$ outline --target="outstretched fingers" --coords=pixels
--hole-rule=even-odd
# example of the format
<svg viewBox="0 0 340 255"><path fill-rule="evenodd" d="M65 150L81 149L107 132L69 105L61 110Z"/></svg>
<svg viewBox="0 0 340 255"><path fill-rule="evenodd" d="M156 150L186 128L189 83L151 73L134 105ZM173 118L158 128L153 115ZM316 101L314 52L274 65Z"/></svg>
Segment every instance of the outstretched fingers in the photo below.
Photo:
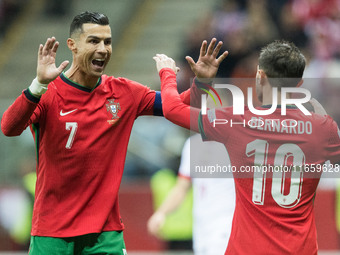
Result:
<svg viewBox="0 0 340 255"><path fill-rule="evenodd" d="M52 38L47 38L45 44L40 44L39 47L38 55L37 70L37 77L40 83L47 84L49 83L57 77L58 77L63 70L68 66L69 62L70 61L64 61L57 67L55 62L56 58L56 53L59 46L59 43L57 42L55 37L50 37Z"/></svg>
<svg viewBox="0 0 340 255"><path fill-rule="evenodd" d="M210 43L208 47L207 54L208 55L212 55L214 51L214 49L217 39L215 38L213 38Z"/></svg>
<svg viewBox="0 0 340 255"><path fill-rule="evenodd" d="M215 38L213 38L209 44L209 46L207 46L207 42L205 39L202 43L201 49L200 52L200 57L207 56L211 56L215 58L217 58L218 55L223 45L223 42L221 41L218 42L216 46L217 39ZM228 54L228 52L226 51L216 60L218 60L220 64L226 57ZM186 60L190 63L192 64L191 60L190 62L188 60L188 59Z"/></svg>
<svg viewBox="0 0 340 255"><path fill-rule="evenodd" d="M221 48L222 48L223 42L221 41L219 41L217 45L213 51L212 54L213 57L216 58L218 54L219 53Z"/></svg>
<svg viewBox="0 0 340 255"><path fill-rule="evenodd" d="M200 50L200 57L202 57L206 55L207 43L207 42L205 39L202 43Z"/></svg>
<svg viewBox="0 0 340 255"><path fill-rule="evenodd" d="M220 65L223 60L228 56L229 52L228 51L224 51L217 59L218 65Z"/></svg>
<svg viewBox="0 0 340 255"><path fill-rule="evenodd" d="M43 46L41 54L45 56L48 55L52 52L52 53L56 53L56 51L59 45L59 43L57 42L55 37L52 37L47 39L45 44Z"/></svg>
<svg viewBox="0 0 340 255"><path fill-rule="evenodd" d="M56 53L59 46L59 42L57 41L53 44L52 51L51 49L52 53L56 54L54 53Z"/></svg>
<svg viewBox="0 0 340 255"><path fill-rule="evenodd" d="M43 52L43 47L45 47L41 44L40 43L38 51L38 55L41 56Z"/></svg>
<svg viewBox="0 0 340 255"><path fill-rule="evenodd" d="M49 51L50 51L52 38L48 38L45 43L43 47L43 55L48 55Z"/></svg>

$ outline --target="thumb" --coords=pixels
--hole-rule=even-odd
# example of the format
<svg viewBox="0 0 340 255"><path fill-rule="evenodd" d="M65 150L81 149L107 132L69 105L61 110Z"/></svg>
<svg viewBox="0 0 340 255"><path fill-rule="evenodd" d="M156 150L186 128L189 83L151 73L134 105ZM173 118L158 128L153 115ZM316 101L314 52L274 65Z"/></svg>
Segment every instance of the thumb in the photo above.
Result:
<svg viewBox="0 0 340 255"><path fill-rule="evenodd" d="M221 53L221 55L217 60L219 65L228 55L229 53L230 52L226 51L225 52L224 51L222 55Z"/></svg>
<svg viewBox="0 0 340 255"><path fill-rule="evenodd" d="M70 61L65 60L67 61L62 62L58 68L58 70L60 73L68 66L69 62Z"/></svg>
<svg viewBox="0 0 340 255"><path fill-rule="evenodd" d="M186 56L185 58L193 71L194 65L195 67L195 62L194 61L190 56Z"/></svg>

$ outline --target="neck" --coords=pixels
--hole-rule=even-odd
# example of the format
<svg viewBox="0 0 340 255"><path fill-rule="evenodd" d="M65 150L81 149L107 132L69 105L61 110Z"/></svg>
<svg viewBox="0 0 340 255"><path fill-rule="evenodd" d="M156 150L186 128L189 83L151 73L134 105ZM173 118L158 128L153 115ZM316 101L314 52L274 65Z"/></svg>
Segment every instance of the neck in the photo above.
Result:
<svg viewBox="0 0 340 255"><path fill-rule="evenodd" d="M275 95L273 95L273 88L271 86L267 86L263 88L263 92L262 105L272 105L273 103L273 98L275 98ZM278 88L276 97L277 101L277 105L281 105L281 92ZM286 96L287 100L289 98L291 98L291 94L289 93L287 93Z"/></svg>
<svg viewBox="0 0 340 255"><path fill-rule="evenodd" d="M66 77L73 81L74 82L82 86L92 89L96 86L98 81L99 77L89 75L80 70L79 68L72 65L70 69L65 72Z"/></svg>

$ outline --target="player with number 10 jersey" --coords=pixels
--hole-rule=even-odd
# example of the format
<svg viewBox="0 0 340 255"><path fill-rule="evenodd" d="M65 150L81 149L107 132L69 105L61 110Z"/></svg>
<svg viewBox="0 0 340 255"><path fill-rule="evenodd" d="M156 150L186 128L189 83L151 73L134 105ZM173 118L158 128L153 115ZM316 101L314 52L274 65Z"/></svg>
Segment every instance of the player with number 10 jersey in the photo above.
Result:
<svg viewBox="0 0 340 255"><path fill-rule="evenodd" d="M233 115L233 107L226 107L218 109L209 109L207 113L203 115L199 109L185 105L181 102L176 89L176 73L160 64L163 60L155 58L161 79L163 106L163 111L166 118L181 126L201 133L203 140L214 140L224 144L229 154L231 165L237 169L233 174L235 182L236 196L236 204L232 228L226 255L261 255L265 254L316 255L318 250L313 201L322 171L312 171L311 165L318 169L323 168L329 159L332 163L340 162L340 141L338 127L334 120L326 114L316 102L312 101L313 105L319 114L313 113L306 115L296 107L292 106L287 108L286 115L281 114L280 106L272 114L259 116L253 113L246 107L243 115ZM305 58L294 44L283 41L275 41L262 49L260 56L256 79L256 91L262 106L255 109L264 111L272 107L272 95L273 87L277 88L280 95L280 88L300 86L305 65ZM191 68L195 73L195 68L210 53L205 51L203 42L199 59L196 63L190 60Z"/></svg>
<svg viewBox="0 0 340 255"><path fill-rule="evenodd" d="M226 254L317 254L317 249L315 221L313 209L313 201L321 172L300 171L300 166L316 164L322 166L326 160L339 158L340 142L336 124L331 118L318 115L306 116L297 108L287 109L287 116L282 116L279 107L273 114L266 116L261 116L262 121L269 124L262 126L258 117L246 109L245 114L240 116L233 115L232 108L225 108L221 110L209 110L208 114L199 118L200 131L204 140L215 140L224 144L229 153L231 164L238 170L234 175L237 200L230 239ZM213 125L208 118L209 115L217 119L233 119L235 123L250 123L245 125ZM292 120L299 120L300 126L285 128L287 119Z"/></svg>

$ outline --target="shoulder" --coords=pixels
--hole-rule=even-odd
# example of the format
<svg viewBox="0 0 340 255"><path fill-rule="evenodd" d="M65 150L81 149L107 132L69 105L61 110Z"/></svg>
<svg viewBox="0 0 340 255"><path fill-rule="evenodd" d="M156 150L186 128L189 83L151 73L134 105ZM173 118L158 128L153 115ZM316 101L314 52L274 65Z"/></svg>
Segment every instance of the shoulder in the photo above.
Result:
<svg viewBox="0 0 340 255"><path fill-rule="evenodd" d="M116 86L128 90L133 94L141 92L145 92L154 91L149 88L149 87L142 84L138 82L131 80L127 78L121 77L116 77L112 76L102 75L102 84L104 84L104 86L111 86L109 87Z"/></svg>
<svg viewBox="0 0 340 255"><path fill-rule="evenodd" d="M332 117L328 115L324 115L316 114L312 112L310 118L310 122L311 120L312 124L316 124L323 128L327 128L333 126L333 127L336 126L337 128L337 125L333 118Z"/></svg>
<svg viewBox="0 0 340 255"><path fill-rule="evenodd" d="M137 82L124 77L117 77L105 75L102 75L101 77L103 85L104 84L110 84L121 85L131 87L138 86L143 87L147 87Z"/></svg>
<svg viewBox="0 0 340 255"><path fill-rule="evenodd" d="M105 75L102 75L101 78L101 83L104 85L114 86L112 85L120 86L124 86L129 83L128 82L127 79L121 77L117 77Z"/></svg>

